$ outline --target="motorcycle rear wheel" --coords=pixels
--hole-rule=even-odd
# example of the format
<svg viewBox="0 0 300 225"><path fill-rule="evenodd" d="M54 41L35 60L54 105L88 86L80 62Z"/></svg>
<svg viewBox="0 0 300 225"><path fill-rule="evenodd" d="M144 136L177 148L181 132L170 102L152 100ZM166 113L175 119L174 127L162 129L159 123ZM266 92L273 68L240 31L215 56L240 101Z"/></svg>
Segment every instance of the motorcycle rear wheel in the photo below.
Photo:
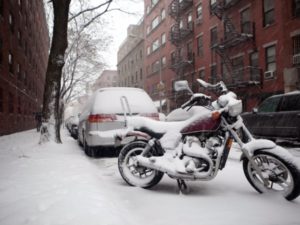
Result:
<svg viewBox="0 0 300 225"><path fill-rule="evenodd" d="M300 173L296 166L291 162L289 162L278 156L274 154L267 152L260 151L256 153L253 157L254 161L261 170L264 177L269 181L269 185L265 187L264 183L257 173L253 166L247 158L244 158L243 163L243 167L244 173L247 179L254 189L260 193L271 191L282 194L286 199L290 201L298 197L300 193Z"/></svg>
<svg viewBox="0 0 300 225"><path fill-rule="evenodd" d="M133 141L122 148L119 155L118 160L118 165L119 171L122 177L129 185L134 186L138 186L144 188L150 188L157 184L163 177L164 173L156 170L137 165L135 162L135 157L141 154L143 150L147 144L145 141ZM158 156L157 152L155 150L151 150L148 156Z"/></svg>

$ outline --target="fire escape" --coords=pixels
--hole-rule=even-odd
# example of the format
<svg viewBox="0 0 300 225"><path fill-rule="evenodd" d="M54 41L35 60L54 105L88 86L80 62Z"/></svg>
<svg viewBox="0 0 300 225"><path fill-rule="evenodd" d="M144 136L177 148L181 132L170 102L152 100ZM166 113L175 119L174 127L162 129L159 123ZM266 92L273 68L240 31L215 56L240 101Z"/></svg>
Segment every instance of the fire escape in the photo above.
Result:
<svg viewBox="0 0 300 225"><path fill-rule="evenodd" d="M187 45L186 40L188 38L194 33L193 26L193 21L183 17L183 13L189 8L193 6L193 0L173 0L170 4L168 14L173 18L175 22L170 31L169 39L174 46L176 46L176 49L171 56L171 61L168 66L176 73L176 80L181 79L185 72L190 69L194 68L194 57L193 50L192 46Z"/></svg>
<svg viewBox="0 0 300 225"><path fill-rule="evenodd" d="M222 68L222 77L221 79L225 81L229 87L234 88L241 87L245 87L253 85L261 85L261 69L257 67L252 66L244 67L238 67L233 63L233 59L230 58L229 53L234 47L242 48L242 44L250 43L254 44L255 38L255 25L253 22L249 21L244 22L243 27L239 33L234 24L227 14L228 9L229 9L236 4L242 0L215 0L213 4L212 2L210 8L211 13L217 17L223 22L224 28L224 37L219 42L212 46L211 46L215 53L220 56L223 67Z"/></svg>

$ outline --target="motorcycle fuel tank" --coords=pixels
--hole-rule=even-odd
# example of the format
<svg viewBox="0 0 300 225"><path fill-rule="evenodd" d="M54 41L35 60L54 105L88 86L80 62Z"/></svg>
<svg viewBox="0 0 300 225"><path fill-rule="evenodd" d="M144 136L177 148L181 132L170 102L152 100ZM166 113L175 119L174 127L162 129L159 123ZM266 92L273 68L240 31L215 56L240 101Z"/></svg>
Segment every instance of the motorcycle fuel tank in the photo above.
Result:
<svg viewBox="0 0 300 225"><path fill-rule="evenodd" d="M181 131L182 134L186 134L202 132L211 132L217 130L220 125L221 121L221 118L216 119L211 117L207 117L205 118L201 118L194 121L190 124L183 128Z"/></svg>

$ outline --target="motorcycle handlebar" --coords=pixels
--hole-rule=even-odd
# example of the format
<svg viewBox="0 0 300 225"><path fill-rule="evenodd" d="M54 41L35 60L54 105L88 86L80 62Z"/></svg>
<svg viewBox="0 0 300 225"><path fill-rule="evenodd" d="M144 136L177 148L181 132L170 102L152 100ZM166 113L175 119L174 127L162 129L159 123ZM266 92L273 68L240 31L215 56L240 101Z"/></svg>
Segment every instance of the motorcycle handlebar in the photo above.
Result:
<svg viewBox="0 0 300 225"><path fill-rule="evenodd" d="M219 93L223 94L228 92L228 90L224 82L222 81L219 82L215 84L213 84L206 82L205 81L201 79L197 79L198 83L203 87L208 89L212 89L211 90L216 92Z"/></svg>

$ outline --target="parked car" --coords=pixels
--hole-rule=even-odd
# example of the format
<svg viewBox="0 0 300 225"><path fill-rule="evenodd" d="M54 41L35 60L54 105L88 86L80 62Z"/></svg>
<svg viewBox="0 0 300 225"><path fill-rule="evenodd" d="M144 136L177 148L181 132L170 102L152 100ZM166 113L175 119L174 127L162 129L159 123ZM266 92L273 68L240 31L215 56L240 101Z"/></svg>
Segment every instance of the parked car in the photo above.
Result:
<svg viewBox="0 0 300 225"><path fill-rule="evenodd" d="M288 93L277 95L272 96L266 99L260 104L258 108L254 108L252 112L242 114L245 123L254 136L268 138L276 141L277 138L289 140L295 140L300 141L300 91L296 91Z"/></svg>
<svg viewBox="0 0 300 225"><path fill-rule="evenodd" d="M73 138L77 139L78 135L78 124L79 120L78 116L72 116L68 117L65 121L65 125L68 130L70 134Z"/></svg>
<svg viewBox="0 0 300 225"><path fill-rule="evenodd" d="M125 128L124 111L121 102L121 98L124 96L128 101L129 108L133 116L139 115L140 116L144 116L159 120L159 114L152 100L144 90L138 88L116 87L109 88L102 88L96 91L90 98L84 108L79 119L78 134L78 142L83 146L85 153L89 156L97 155L101 151L101 147L114 146L115 140L111 137L103 137L91 131L107 131L117 129ZM124 144L127 142L125 141L120 144Z"/></svg>

